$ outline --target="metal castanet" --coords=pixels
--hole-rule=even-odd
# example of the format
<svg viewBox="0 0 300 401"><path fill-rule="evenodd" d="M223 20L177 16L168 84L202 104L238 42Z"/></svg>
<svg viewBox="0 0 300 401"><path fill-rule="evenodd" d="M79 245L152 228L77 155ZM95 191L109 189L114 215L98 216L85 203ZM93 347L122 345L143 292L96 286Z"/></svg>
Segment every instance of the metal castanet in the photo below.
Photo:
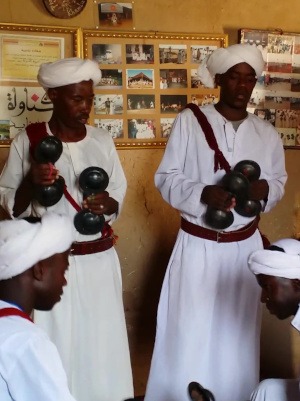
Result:
<svg viewBox="0 0 300 401"><path fill-rule="evenodd" d="M35 148L34 153L34 158L37 163L42 164L49 164L53 165L60 157L62 153L63 149L62 143L58 137L52 136L47 136L40 141ZM64 184L64 178L60 176L52 185L36 185L34 189L34 197L41 205L45 207L49 207L55 205L61 198L63 194Z"/></svg>
<svg viewBox="0 0 300 401"><path fill-rule="evenodd" d="M108 175L105 170L99 167L92 167L87 168L83 170L79 177L79 186L83 193L83 198L105 191L109 183L109 179ZM103 215L98 215L88 210L81 210L75 215L74 220L74 225L76 229L80 234L87 235L93 235L101 232L105 223L105 219Z"/></svg>
<svg viewBox="0 0 300 401"><path fill-rule="evenodd" d="M213 228L221 230L226 228L230 226L233 223L234 219L233 213L229 211L228 212L224 211L214 208L208 207L206 212L205 215L205 223Z"/></svg>

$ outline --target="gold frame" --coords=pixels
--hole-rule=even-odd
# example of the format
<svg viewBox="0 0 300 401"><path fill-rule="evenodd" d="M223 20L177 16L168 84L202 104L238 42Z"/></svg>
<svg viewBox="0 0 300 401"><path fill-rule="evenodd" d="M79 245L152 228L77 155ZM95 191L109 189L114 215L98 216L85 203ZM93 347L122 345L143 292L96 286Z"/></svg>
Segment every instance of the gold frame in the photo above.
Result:
<svg viewBox="0 0 300 401"><path fill-rule="evenodd" d="M97 126L110 127L115 136L114 140L117 148L126 149L149 148L163 148L167 141L167 134L173 121L180 110L195 97L202 98L208 97L217 100L219 93L219 89L209 89L202 86L197 78L196 72L200 61L204 56L204 50L209 53L218 47L226 47L228 43L228 37L224 34L194 34L146 32L114 32L83 29L83 57L97 60L103 77L99 84L95 89L95 102L90 118L90 123ZM111 102L115 99L119 100L118 108L120 113L111 115L108 107L106 116L100 118L104 111L104 98ZM146 97L148 105L145 109L139 109L131 110L132 99L138 104L143 102ZM114 84L104 86L110 74L115 74L114 81L118 89L114 89ZM168 88L162 88L161 81L167 81L164 77L168 77ZM136 57L134 51L139 48L140 60ZM199 49L199 60L194 57L196 49ZM140 85L136 76L142 77ZM166 104L169 99L176 104ZM169 47L169 58L165 59ZM133 88L133 83L138 86ZM171 113L165 112L166 108Z"/></svg>
<svg viewBox="0 0 300 401"><path fill-rule="evenodd" d="M45 96L43 89L38 84L35 78L24 78L29 61L37 65L39 61L39 57L43 57L42 62L47 61L47 55L46 44L51 42L57 46L53 52L49 44L49 55L58 53L65 57L81 56L82 42L79 28L71 27L27 25L23 24L0 23L0 35L1 45L3 41L7 44L7 48L1 47L0 70L0 96L1 100L0 111L0 135L5 131L4 139L0 139L0 147L9 147L13 136L11 130L19 128L23 128L12 122L12 108L17 113L23 113L22 118L26 116L26 123L30 122L32 118L36 120L37 116L33 117L32 112L39 111L46 112L46 110L36 107L34 102L36 102ZM10 40L15 41L17 47L14 49L24 50L24 60L19 59L15 62L15 57L10 57L5 54L5 60L9 60L4 63L2 57L2 53L6 51L12 51L9 45ZM16 97L25 91L26 93L26 101L19 101L17 106ZM13 67L13 73L9 76L5 77L4 72L10 71L10 67ZM29 99L34 105L29 107L27 100L31 95L36 97ZM37 56L39 43L45 50L41 48L40 55ZM31 45L34 50L29 56ZM9 127L9 140L7 137L7 130ZM16 64L21 62L21 66ZM21 73L18 77L18 71Z"/></svg>

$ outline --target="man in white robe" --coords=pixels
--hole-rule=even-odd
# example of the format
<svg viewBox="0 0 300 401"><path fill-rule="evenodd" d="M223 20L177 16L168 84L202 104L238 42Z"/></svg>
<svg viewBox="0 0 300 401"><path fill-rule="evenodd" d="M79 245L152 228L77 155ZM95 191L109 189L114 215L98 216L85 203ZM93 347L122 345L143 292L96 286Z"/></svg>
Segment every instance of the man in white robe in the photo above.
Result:
<svg viewBox="0 0 300 401"><path fill-rule="evenodd" d="M217 184L224 175L226 170L216 169L220 164L220 151L212 150L193 112L187 108L176 117L164 156L155 176L155 183L165 201L181 212L182 224L169 263L162 288L158 310L156 337L145 401L189 401L187 387L190 382L199 382L214 393L217 401L247 401L259 381L259 344L261 315L259 286L247 267L248 256L253 251L264 246L254 217L244 217L234 211L236 199ZM219 149L230 166L234 167L240 160L252 160L258 163L261 169L260 178L249 185L249 198L260 201L264 213L270 211L283 196L286 176L283 146L277 132L272 125L247 112L247 105L256 82L264 67L262 56L256 48L246 45L233 45L226 49L216 49L199 68L199 77L206 87L220 85L220 101L215 105L207 105L201 108L212 128ZM206 224L205 215L208 205L217 209L233 212L234 221L224 234Z"/></svg>
<svg viewBox="0 0 300 401"><path fill-rule="evenodd" d="M259 284L262 288L261 301L266 304L267 309L281 320L293 316L291 323L293 327L300 331L300 311L299 307L300 301L300 242L295 239L281 239L272 244L268 249L256 251L250 255L249 262L249 268L254 273ZM266 379L260 383L256 390L252 394L251 401L299 401L300 398L299 379Z"/></svg>
<svg viewBox="0 0 300 401"><path fill-rule="evenodd" d="M43 330L32 322L31 315L33 308L48 311L59 301L66 283L65 274L68 267L68 257L74 236L72 225L68 217L51 213L45 213L41 219L27 221L23 220L6 220L0 222L0 397L1 401L75 401L68 388L67 378L62 365L57 349Z"/></svg>
<svg viewBox="0 0 300 401"><path fill-rule="evenodd" d="M59 350L68 379L71 392L78 401L119 401L133 396L133 385L128 342L122 298L122 284L120 264L114 245L114 238L110 226L118 216L121 209L126 190L126 179L112 139L107 131L86 124L92 107L94 95L93 87L100 81L101 73L97 64L90 60L82 60L78 58L70 58L40 65L38 81L45 90L53 104L53 113L50 121L41 126L46 135L54 135L62 141L63 151L55 165L35 163L30 156L30 141L25 129L19 133L12 142L7 162L0 178L0 204L13 218L32 215L41 217L47 209L66 214L73 220L79 209L91 210L95 215L103 215L107 223L101 233L90 235L81 234L76 231L76 239L72 247L70 258L70 267L67 273L68 285L60 303L50 312L45 313L36 311L34 315L35 322L45 329ZM109 183L104 192L85 198L78 181L80 175L87 167L100 167L108 173ZM57 203L50 207L41 206L35 199L34 191L35 185L53 185L60 174L64 178L71 201L64 194Z"/></svg>

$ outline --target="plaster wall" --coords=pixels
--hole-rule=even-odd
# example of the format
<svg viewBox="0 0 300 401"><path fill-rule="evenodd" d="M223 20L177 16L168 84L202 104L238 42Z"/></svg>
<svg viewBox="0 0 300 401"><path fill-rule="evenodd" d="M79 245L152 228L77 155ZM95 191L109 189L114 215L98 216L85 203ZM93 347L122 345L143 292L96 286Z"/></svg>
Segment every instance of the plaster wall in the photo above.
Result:
<svg viewBox="0 0 300 401"><path fill-rule="evenodd" d="M170 208L161 198L153 183L153 177L163 154L163 149L141 149L137 150L119 150L119 155L128 180L128 190L124 207L120 219L115 225L115 231L119 236L117 247L123 269L124 299L134 367L136 393L143 393L148 370L152 345L154 337L156 308L163 276L176 236L179 224L178 213ZM297 0L290 0L288 8L284 2L277 0L254 0L250 2L241 2L237 0L220 1L198 0L139 0L134 3L134 22L137 31L220 33L228 34L230 44L237 43L239 28L273 29L278 28L288 32L300 32L299 17L300 5ZM295 374L300 354L300 347L297 335L291 329L288 321L281 322L264 312L262 336L262 376L270 376L287 377ZM271 241L285 236L300 235L300 187L298 178L300 169L300 153L296 150L286 150L286 163L289 177L284 198L272 212L262 217L261 228ZM95 1L88 0L86 7L80 15L71 19L58 19L52 16L46 11L42 0L1 0L0 5L0 23L7 23L78 27L94 29L96 25L95 18ZM0 168L4 163L8 149L0 147Z"/></svg>

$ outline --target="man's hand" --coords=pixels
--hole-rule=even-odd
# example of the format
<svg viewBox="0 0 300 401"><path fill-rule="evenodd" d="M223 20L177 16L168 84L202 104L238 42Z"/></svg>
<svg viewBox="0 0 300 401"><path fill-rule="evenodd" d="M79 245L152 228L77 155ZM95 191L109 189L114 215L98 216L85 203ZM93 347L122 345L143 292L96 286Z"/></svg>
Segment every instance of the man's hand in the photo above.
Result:
<svg viewBox="0 0 300 401"><path fill-rule="evenodd" d="M118 202L114 199L110 197L108 192L107 191L103 191L103 192L93 195L88 196L83 202L83 207L84 209L88 209L93 213L98 215L105 214L110 215L116 213L118 210Z"/></svg>
<svg viewBox="0 0 300 401"><path fill-rule="evenodd" d="M201 197L201 201L211 207L224 211L230 211L230 209L234 208L236 204L236 200L233 194L229 193L220 186L216 185L209 185L203 188Z"/></svg>
<svg viewBox="0 0 300 401"><path fill-rule="evenodd" d="M252 200L263 200L267 199L269 191L269 187L268 182L264 179L260 180L257 180L250 183L248 191L248 198Z"/></svg>
<svg viewBox="0 0 300 401"><path fill-rule="evenodd" d="M55 180L59 178L59 172L51 163L43 164L36 163L35 161L32 161L31 166L29 173L29 177L28 177L34 185L42 185L46 186L51 185L55 182Z"/></svg>

